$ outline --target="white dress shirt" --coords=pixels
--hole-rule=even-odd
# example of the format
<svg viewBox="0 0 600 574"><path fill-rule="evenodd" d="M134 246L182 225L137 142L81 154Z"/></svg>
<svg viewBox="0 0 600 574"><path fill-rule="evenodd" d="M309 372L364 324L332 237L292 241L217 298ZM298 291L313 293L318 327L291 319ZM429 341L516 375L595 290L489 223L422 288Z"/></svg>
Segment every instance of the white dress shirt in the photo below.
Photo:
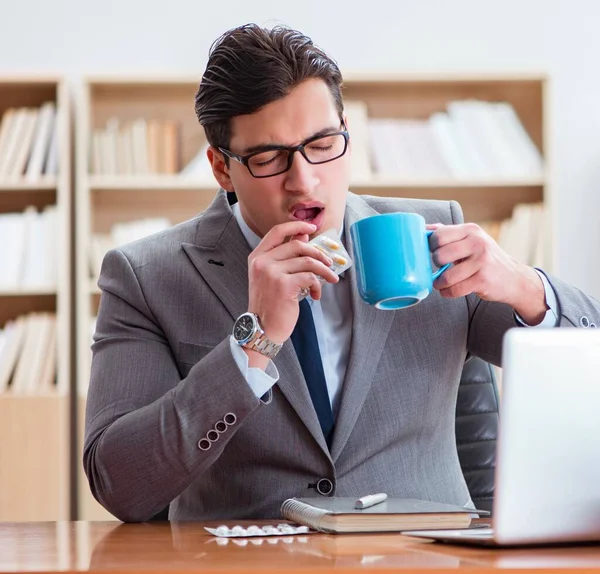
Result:
<svg viewBox="0 0 600 574"><path fill-rule="evenodd" d="M339 405L339 399L347 365L352 329L352 315L350 283L346 276L336 284L325 283L322 287L322 300L316 301L309 297L307 299L311 307L332 410L335 419ZM232 336L230 336L230 345L232 354L242 374L258 399L265 395L279 379L279 372L271 360L265 370L248 367L248 357ZM543 281L545 292L546 302L549 307L544 319L537 327L552 327L558 324L558 316L556 311L558 307L556 295L543 273L536 270ZM251 249L254 250L260 242L260 238L251 230L242 217L239 204L235 203L232 207L233 213L243 234ZM515 313L515 317L524 327L528 325Z"/></svg>

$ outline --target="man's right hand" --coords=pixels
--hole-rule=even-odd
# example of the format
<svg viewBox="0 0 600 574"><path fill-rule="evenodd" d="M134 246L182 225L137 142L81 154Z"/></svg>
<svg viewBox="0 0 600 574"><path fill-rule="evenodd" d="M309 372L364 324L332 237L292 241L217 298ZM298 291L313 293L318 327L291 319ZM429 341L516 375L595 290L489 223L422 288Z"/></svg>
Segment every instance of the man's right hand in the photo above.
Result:
<svg viewBox="0 0 600 574"><path fill-rule="evenodd" d="M337 283L340 279L330 268L332 261L318 249L308 243L308 236L316 230L314 225L300 220L276 225L265 235L258 246L249 256L249 311L257 314L267 337L277 343L282 343L289 338L296 324L299 313L298 297L304 288L309 288L312 299L321 299L321 285L316 276L320 276L330 283ZM290 242L285 240L291 237Z"/></svg>

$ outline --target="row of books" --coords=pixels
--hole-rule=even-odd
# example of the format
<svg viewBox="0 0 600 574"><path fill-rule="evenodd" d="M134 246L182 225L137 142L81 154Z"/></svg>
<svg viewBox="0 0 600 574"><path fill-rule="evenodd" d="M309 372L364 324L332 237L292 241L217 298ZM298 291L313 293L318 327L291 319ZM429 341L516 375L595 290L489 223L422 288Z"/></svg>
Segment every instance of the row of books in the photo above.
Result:
<svg viewBox="0 0 600 574"><path fill-rule="evenodd" d="M426 119L370 118L366 102L350 99L344 103L352 144L351 166L353 179L366 182L376 174L401 178L464 179L494 179L543 178L543 160L540 152L522 124L512 105L506 102L491 102L475 100L450 101L446 110L435 113ZM206 144L180 173L199 177L211 176L211 168L206 156Z"/></svg>
<svg viewBox="0 0 600 574"><path fill-rule="evenodd" d="M2 245L2 255L0 259L0 291L33 290L51 290L56 288L57 283L58 245L58 229L56 205L46 206L40 213L34 206L29 206L21 213L0 213L0 245Z"/></svg>
<svg viewBox="0 0 600 574"><path fill-rule="evenodd" d="M134 241L166 229L173 224L166 218L156 218L148 218L119 223L113 225L108 233L94 233L91 238L91 248L89 261L92 277L99 277L102 261L106 253L111 249Z"/></svg>
<svg viewBox="0 0 600 574"><path fill-rule="evenodd" d="M57 361L56 342L57 338L56 327L56 316L52 313L29 313L7 322L0 332L0 393L8 393L16 395L32 395L55 391L56 387L56 367Z"/></svg>
<svg viewBox="0 0 600 574"><path fill-rule="evenodd" d="M113 116L107 122L105 128L94 129L92 134L90 162L92 173L96 175L122 175L174 174L180 171L180 125L173 121L161 121L153 119L139 118L132 121L121 121Z"/></svg>
<svg viewBox="0 0 600 574"><path fill-rule="evenodd" d="M410 178L493 179L539 178L543 176L543 160L540 152L524 127L511 104L506 102L492 102L476 100L456 100L448 103L445 111L436 112L427 118L415 119L369 117L367 105L361 101L350 101L345 104L353 145L351 162L354 176L359 179L368 178L375 174Z"/></svg>
<svg viewBox="0 0 600 574"><path fill-rule="evenodd" d="M530 266L549 269L551 264L549 259L551 251L549 244L550 238L550 231L547 211L542 203L531 203L527 204L518 204L514 207L511 218L502 221L488 222L482 222L481 226L489 235L493 237L502 249L517 260Z"/></svg>
<svg viewBox="0 0 600 574"><path fill-rule="evenodd" d="M0 123L0 179L10 180L24 177L26 181L34 182L44 175L56 175L58 166L58 141L55 103L50 101L38 107L29 107L9 108L2 115Z"/></svg>

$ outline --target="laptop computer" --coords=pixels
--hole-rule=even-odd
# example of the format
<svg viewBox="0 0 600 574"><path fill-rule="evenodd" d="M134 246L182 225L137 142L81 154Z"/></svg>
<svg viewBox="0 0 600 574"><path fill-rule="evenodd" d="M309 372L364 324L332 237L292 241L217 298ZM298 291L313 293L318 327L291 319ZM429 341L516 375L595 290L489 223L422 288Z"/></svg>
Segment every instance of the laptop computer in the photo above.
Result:
<svg viewBox="0 0 600 574"><path fill-rule="evenodd" d="M407 535L454 543L500 546L534 545L592 541L600 541L600 329L584 329L564 328L557 329L513 328L506 333L503 340L503 367L493 509L490 528L462 530L436 530L403 532Z"/></svg>

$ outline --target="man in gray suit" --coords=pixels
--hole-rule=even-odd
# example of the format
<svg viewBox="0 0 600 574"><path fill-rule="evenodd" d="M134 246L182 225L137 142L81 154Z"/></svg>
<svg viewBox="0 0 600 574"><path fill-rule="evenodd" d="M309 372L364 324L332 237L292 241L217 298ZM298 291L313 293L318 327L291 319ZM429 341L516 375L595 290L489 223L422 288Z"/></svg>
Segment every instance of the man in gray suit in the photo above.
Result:
<svg viewBox="0 0 600 574"><path fill-rule="evenodd" d="M292 30L249 25L227 32L213 47L196 98L196 112L210 142L208 157L220 189L209 208L191 221L106 254L100 279L102 297L97 321L86 421L84 465L94 495L111 512L124 521L146 521L169 504L171 520L277 518L282 500L296 496L358 496L382 491L394 496L469 505L470 497L458 461L454 430L457 387L467 353L499 365L503 333L517 325L579 326L583 317L591 327L600 321L600 305L576 289L512 259L476 224L464 224L458 203L354 196L349 190L349 138L340 89L342 79L336 64L307 38ZM330 227L340 231L348 248L349 226L364 217L386 212L417 212L435 229L430 244L436 265L455 264L435 282L436 291L416 307L400 311L380 311L363 303L357 293L353 266L338 279L325 256L307 241ZM298 294L307 287L311 296L299 305Z"/></svg>

